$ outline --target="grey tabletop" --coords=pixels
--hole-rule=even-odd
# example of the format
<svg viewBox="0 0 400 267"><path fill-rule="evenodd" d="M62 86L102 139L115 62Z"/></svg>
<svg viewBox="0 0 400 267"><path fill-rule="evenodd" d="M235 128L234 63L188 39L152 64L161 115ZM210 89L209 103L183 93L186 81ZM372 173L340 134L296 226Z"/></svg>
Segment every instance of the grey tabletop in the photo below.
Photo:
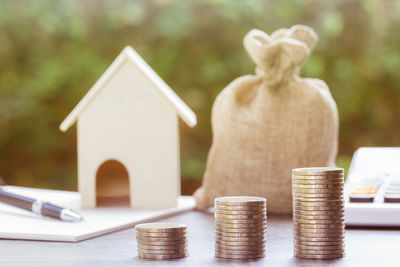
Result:
<svg viewBox="0 0 400 267"><path fill-rule="evenodd" d="M270 215L268 219L267 240L267 256L260 260L248 262L232 262L219 260L214 257L214 220L212 214L193 211L164 219L163 221L183 223L188 226L189 258L165 262L144 261L137 257L137 251L135 233L133 228L77 243L27 241L13 240L0 240L0 266L216 266L229 265L276 266L390 266L400 266L400 229L346 229L346 257L338 260L306 260L293 257L292 222L290 216L276 216Z"/></svg>

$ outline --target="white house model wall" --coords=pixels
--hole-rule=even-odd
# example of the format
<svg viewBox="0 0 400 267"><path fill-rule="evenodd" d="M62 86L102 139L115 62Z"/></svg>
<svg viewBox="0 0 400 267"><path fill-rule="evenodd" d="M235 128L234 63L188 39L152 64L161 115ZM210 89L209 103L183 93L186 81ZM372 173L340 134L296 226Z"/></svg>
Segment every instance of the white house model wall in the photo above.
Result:
<svg viewBox="0 0 400 267"><path fill-rule="evenodd" d="M134 53L133 56L140 57L130 48L126 48L104 75L108 75L107 79L102 77L94 87L96 91L92 93L93 87L82 101L84 106L80 103L59 128L66 130L73 122L75 115L77 121L78 153L78 185L82 200L82 207L87 208L96 207L96 175L101 165L108 160L115 160L121 163L127 170L129 177L130 205L134 208L165 208L177 206L177 198L180 194L180 165L179 146L178 111L184 112L191 125L196 124L195 115L173 92L157 75L150 69L151 73L146 73L148 66L144 61L138 63L129 56L124 56L124 53ZM115 184L108 183L110 192L121 190L116 180ZM159 84L165 87L160 91ZM145 63L145 68L140 65Z"/></svg>

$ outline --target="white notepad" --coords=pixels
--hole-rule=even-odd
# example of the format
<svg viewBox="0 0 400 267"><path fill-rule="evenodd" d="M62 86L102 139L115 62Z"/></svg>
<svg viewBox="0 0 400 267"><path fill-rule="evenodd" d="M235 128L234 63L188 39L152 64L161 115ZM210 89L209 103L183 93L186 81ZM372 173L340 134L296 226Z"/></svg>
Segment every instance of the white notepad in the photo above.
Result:
<svg viewBox="0 0 400 267"><path fill-rule="evenodd" d="M80 209L80 193L74 192L26 188L22 187L8 186L3 186L4 190L29 197L36 198L76 210L85 217L83 222L67 222L40 216L24 210L0 203L0 238L11 239L58 241L75 242L80 241L116 231L134 226L136 224L148 221L153 221L165 217L193 209L195 204L193 197L189 196L180 196L178 203L178 207L160 210L136 210L129 208L110 208Z"/></svg>

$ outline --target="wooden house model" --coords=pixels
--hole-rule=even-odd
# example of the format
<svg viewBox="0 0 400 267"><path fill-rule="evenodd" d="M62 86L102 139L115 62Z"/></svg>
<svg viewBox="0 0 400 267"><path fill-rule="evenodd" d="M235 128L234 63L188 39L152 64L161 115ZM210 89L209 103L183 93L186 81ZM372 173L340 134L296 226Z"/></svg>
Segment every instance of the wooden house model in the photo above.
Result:
<svg viewBox="0 0 400 267"><path fill-rule="evenodd" d="M190 127L196 126L196 117L194 113L134 50L128 46L122 52L66 118L59 127L61 131L66 131L77 121L78 155L78 184L83 208L92 208L105 204L120 204L124 203L134 208L147 209L173 207L177 205L177 199L180 194L180 160L178 116Z"/></svg>

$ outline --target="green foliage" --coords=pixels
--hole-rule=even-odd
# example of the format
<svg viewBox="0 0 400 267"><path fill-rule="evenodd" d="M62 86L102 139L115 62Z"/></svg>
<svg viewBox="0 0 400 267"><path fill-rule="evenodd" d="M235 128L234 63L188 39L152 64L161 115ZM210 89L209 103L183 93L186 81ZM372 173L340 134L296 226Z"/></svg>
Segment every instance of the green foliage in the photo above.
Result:
<svg viewBox="0 0 400 267"><path fill-rule="evenodd" d="M400 26L400 3L396 1L343 1L289 0L273 1L251 0L209 0L205 1L141 0L131 1L25 0L15 1L0 0L0 128L0 173L10 184L71 189L76 189L76 139L75 128L63 134L58 129L59 124L126 45L132 45L160 75L197 113L199 124L192 130L181 124L182 173L184 178L201 179L211 139L210 118L212 104L217 94L235 77L254 72L254 65L243 49L242 38L253 27L269 33L276 29L301 23L314 27L320 39L313 54L303 68L302 75L322 79L327 82L338 105L340 116L340 156L337 163L346 167L353 151L360 146L398 146L400 142L400 104L400 77L397 73L400 68Z"/></svg>

